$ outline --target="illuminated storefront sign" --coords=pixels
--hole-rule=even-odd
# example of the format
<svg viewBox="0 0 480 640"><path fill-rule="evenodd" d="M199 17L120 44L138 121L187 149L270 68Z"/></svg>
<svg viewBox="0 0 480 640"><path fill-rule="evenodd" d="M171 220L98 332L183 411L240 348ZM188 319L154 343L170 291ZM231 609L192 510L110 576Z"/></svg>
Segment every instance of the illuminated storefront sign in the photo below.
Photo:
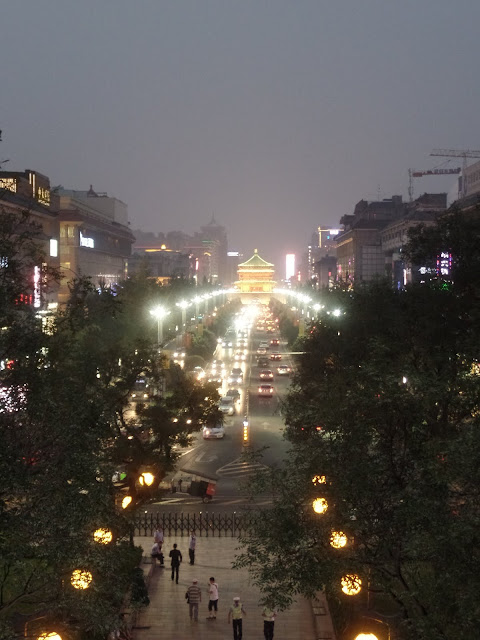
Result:
<svg viewBox="0 0 480 640"><path fill-rule="evenodd" d="M80 246L88 248L94 248L94 239L89 237L84 236L80 230Z"/></svg>
<svg viewBox="0 0 480 640"><path fill-rule="evenodd" d="M38 309L41 305L41 271L39 266L34 266L34 274L33 281L34 285L33 294L33 306Z"/></svg>

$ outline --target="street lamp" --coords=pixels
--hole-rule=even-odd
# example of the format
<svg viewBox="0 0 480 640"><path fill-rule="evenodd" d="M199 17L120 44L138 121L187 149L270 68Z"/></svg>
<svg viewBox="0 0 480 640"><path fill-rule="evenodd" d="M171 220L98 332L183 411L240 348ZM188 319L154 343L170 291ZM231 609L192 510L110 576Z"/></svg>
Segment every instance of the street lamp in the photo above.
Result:
<svg viewBox="0 0 480 640"><path fill-rule="evenodd" d="M148 472L143 472L139 477L139 481L140 485L145 486L150 486L154 483L155 477L152 473Z"/></svg>
<svg viewBox="0 0 480 640"><path fill-rule="evenodd" d="M171 313L163 307L159 305L154 308L150 310L150 314L157 319L157 338L158 346L160 346L163 340L163 319Z"/></svg>
<svg viewBox="0 0 480 640"><path fill-rule="evenodd" d="M313 501L312 506L315 513L322 514L326 512L328 508L328 504L326 499L322 497L323 498L317 498Z"/></svg>
<svg viewBox="0 0 480 640"><path fill-rule="evenodd" d="M41 635L37 637L37 640L62 640L62 638L59 634L54 631L52 632L45 632L41 634Z"/></svg>
<svg viewBox="0 0 480 640"><path fill-rule="evenodd" d="M93 534L94 541L101 544L108 544L112 541L113 537L113 535L111 531L107 529L103 528L98 528Z"/></svg>
<svg viewBox="0 0 480 640"><path fill-rule="evenodd" d="M364 633L362 632L355 637L355 640L378 640L378 638L375 634L371 633Z"/></svg>
<svg viewBox="0 0 480 640"><path fill-rule="evenodd" d="M75 569L72 574L70 581L72 585L75 589L82 590L88 589L93 578L92 574L89 571L81 569Z"/></svg>
<svg viewBox="0 0 480 640"><path fill-rule="evenodd" d="M178 301L177 306L181 309L182 313L182 331L186 324L186 309L188 308L189 304L190 303L185 300L183 300L179 302Z"/></svg>
<svg viewBox="0 0 480 640"><path fill-rule="evenodd" d="M356 595L361 592L362 586L362 581L358 575L354 574L348 574L343 576L341 580L341 586L342 592L347 595L352 596Z"/></svg>

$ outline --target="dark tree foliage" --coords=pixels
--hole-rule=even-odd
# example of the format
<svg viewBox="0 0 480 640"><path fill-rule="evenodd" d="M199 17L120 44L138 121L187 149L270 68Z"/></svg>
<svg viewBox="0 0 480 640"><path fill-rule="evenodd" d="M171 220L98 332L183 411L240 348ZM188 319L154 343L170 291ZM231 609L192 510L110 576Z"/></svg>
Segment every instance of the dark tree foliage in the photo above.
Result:
<svg viewBox="0 0 480 640"><path fill-rule="evenodd" d="M250 564L267 600L286 605L297 592L310 595L325 585L333 603L348 601L339 588L342 575L356 573L362 578L363 592L370 591L369 605L379 614L397 615L390 622L400 638L465 640L477 636L480 623L479 591L480 405L478 298L477 248L480 235L477 221L455 215L413 237L422 239L423 249L408 247L420 264L436 259L436 251L448 243L454 266L448 288L437 282L396 292L379 283L350 293L343 292L342 316L324 315L303 341L304 352L284 408L291 454L282 468L259 479L260 486L272 485L276 493L274 507L260 519L245 542L247 548L239 564ZM336 549L330 545L331 531L344 532L349 539L346 548ZM324 514L313 513L312 502L316 497L326 498L329 507ZM315 476L325 476L326 483L311 482ZM469 275L470 254L473 267Z"/></svg>
<svg viewBox="0 0 480 640"><path fill-rule="evenodd" d="M32 267L45 261L39 245L39 231L27 214L17 217L2 213L0 220L0 359L3 365L0 374L0 631L6 638L13 620L30 620L29 629L35 630L35 620L61 630L63 638L103 639L117 625L121 605L135 577L142 551L130 543L129 509L154 497L157 483L175 463L174 444L186 445L203 421L216 413L216 390L193 384L177 367L170 368L154 346L149 331L148 302L158 297L158 287L147 280L127 284L120 291L97 290L83 277L72 283L69 302L44 325L32 305L24 304L22 296L30 292ZM154 388L165 391L135 415L128 400L138 375L147 375ZM70 580L73 569L87 570L93 575L90 587L82 593L72 587ZM150 493L139 490L138 473L153 469L157 482ZM123 493L113 482L113 472L124 465L128 475ZM101 527L113 533L113 541L106 545L95 542L92 534ZM134 501L126 512L118 504L129 488ZM54 280L55 272L44 274Z"/></svg>

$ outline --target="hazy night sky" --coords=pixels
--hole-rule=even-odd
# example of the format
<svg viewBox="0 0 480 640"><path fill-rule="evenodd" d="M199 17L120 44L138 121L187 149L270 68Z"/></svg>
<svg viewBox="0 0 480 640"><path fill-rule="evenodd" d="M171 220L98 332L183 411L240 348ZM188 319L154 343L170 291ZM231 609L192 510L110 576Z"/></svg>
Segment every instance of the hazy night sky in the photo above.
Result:
<svg viewBox="0 0 480 640"><path fill-rule="evenodd" d="M0 158L10 158L5 170L35 169L49 176L53 185L106 192L128 203L132 229L195 232L214 215L227 228L230 247L250 256L256 246L265 259L277 262L284 252L304 250L317 224L337 224L343 214L350 213L358 200L408 193L408 168L425 169L440 165L444 159L428 157L433 148L479 149L478 63L480 0L170 0L17 0L4 5L0 15L1 50L0 127L3 131ZM415 181L416 194L451 190L456 178L423 178Z"/></svg>

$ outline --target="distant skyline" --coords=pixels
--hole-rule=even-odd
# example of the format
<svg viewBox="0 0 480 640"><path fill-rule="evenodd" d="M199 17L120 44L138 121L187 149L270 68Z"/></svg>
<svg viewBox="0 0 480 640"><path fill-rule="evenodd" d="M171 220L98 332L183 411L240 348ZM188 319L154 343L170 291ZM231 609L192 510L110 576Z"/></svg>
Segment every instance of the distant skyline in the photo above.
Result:
<svg viewBox="0 0 480 640"><path fill-rule="evenodd" d="M480 6L479 0L361 0L340 0L328 3L317 0L175 0L140 0L136 4L126 0L46 0L10 3L2 9L0 32L2 44L0 127L3 131L0 159L9 158L5 170L35 169L49 176L52 184L80 190L93 187L128 204L131 227L157 233L177 230L192 234L214 217L228 232L229 248L250 256L255 248L282 272L286 253L302 254L318 224L336 226L361 198L370 200L400 194L407 200L408 170L461 165L457 160L428 157L433 148L479 149L478 110L480 91L476 76ZM415 181L416 194L455 190L456 176L420 178Z"/></svg>

